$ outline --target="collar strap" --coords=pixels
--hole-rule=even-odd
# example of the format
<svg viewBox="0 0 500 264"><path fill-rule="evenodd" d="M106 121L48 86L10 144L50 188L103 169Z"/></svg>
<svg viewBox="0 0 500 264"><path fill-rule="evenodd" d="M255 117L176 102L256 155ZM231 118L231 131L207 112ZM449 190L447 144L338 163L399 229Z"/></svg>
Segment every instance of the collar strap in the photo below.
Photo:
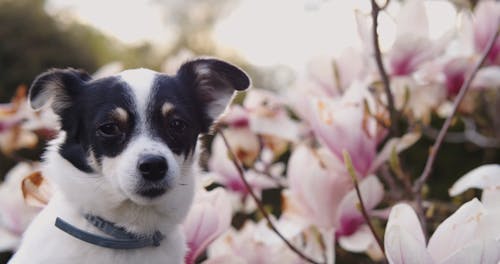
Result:
<svg viewBox="0 0 500 264"><path fill-rule="evenodd" d="M94 226L106 234L112 237L112 238L105 237L87 232L72 225L57 217L54 225L61 230L74 237L88 243L107 248L116 249L135 249L147 247L158 247L164 238L163 234L157 230L153 235L146 236L138 235L128 232L123 227L118 227L113 223L93 215L85 215L86 220Z"/></svg>

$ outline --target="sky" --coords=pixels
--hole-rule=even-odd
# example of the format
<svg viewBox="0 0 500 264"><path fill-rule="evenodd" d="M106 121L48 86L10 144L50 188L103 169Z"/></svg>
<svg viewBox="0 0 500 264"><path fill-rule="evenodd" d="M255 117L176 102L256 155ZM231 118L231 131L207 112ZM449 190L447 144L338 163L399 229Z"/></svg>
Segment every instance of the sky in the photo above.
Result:
<svg viewBox="0 0 500 264"><path fill-rule="evenodd" d="M367 0L241 0L235 8L218 22L214 30L214 39L219 45L236 51L249 62L258 66L266 66L285 65L295 69L315 56L337 56L348 47L360 47L360 40L356 31L354 10L367 13L371 9ZM81 22L89 24L124 42L133 44L147 41L164 46L169 44L168 40L174 37L175 29L168 26L160 8L152 0L49 0L48 8L49 12L56 13L63 11L68 12ZM455 25L456 14L452 5L445 1L426 1L426 5L430 28L430 37L436 39ZM383 49L390 47L395 35L394 17L385 13L380 16L380 34ZM397 2L393 0L389 14L396 14L399 7Z"/></svg>

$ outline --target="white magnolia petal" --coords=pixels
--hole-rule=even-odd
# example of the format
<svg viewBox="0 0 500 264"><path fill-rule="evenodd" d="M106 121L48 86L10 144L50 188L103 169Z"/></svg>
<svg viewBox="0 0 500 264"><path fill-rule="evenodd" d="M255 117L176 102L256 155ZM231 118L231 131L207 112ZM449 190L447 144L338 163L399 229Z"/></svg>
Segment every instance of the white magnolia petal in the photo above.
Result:
<svg viewBox="0 0 500 264"><path fill-rule="evenodd" d="M241 257L234 255L226 254L228 255L222 255L211 258L209 258L203 262L201 263L206 264L248 264L248 262L244 259Z"/></svg>
<svg viewBox="0 0 500 264"><path fill-rule="evenodd" d="M282 245L283 241L274 231L269 228L267 221L262 220L257 224L253 239L255 240L269 246ZM298 223L282 218L276 221L273 217L271 220L280 233L288 240L292 240L301 233L304 228L304 226Z"/></svg>
<svg viewBox="0 0 500 264"><path fill-rule="evenodd" d="M355 233L349 236L343 236L338 239L339 245L344 249L351 252L359 253L367 251L373 243L377 243L376 242L367 224L365 224L358 228Z"/></svg>
<svg viewBox="0 0 500 264"><path fill-rule="evenodd" d="M334 264L335 262L335 230L333 229L319 229L323 241L325 245L325 249L326 253L325 254L326 260L326 264Z"/></svg>
<svg viewBox="0 0 500 264"><path fill-rule="evenodd" d="M500 187L491 187L483 190L481 200L484 206L488 209L496 209L496 210L500 209Z"/></svg>
<svg viewBox="0 0 500 264"><path fill-rule="evenodd" d="M498 263L500 260L500 240L489 239L487 240L481 240L471 244L467 246L461 250L439 263L444 264L468 264L472 263L483 264Z"/></svg>
<svg viewBox="0 0 500 264"><path fill-rule="evenodd" d="M413 36L424 37L428 37L429 33L429 29L428 20L423 0L409 0L404 2L396 19L397 31L397 36L398 38L407 36L408 34ZM419 23L415 23L416 20Z"/></svg>
<svg viewBox="0 0 500 264"><path fill-rule="evenodd" d="M485 67L480 69L477 73L471 85L472 87L477 88L496 88L500 86L500 66L488 66L490 67Z"/></svg>
<svg viewBox="0 0 500 264"><path fill-rule="evenodd" d="M403 226L396 225L386 229L385 238L385 251L389 264L419 264L426 263L430 264L434 263L434 262L427 251L424 244L422 242L409 232L410 230L403 228Z"/></svg>
<svg viewBox="0 0 500 264"><path fill-rule="evenodd" d="M371 32L371 25L369 25L367 21L368 21L369 15L365 14L358 10L355 11L355 16L358 34L362 43L364 44L363 47L365 49L367 54L372 54L373 50L373 45L367 43L372 43L372 39L373 39Z"/></svg>
<svg viewBox="0 0 500 264"><path fill-rule="evenodd" d="M300 123L291 119L283 112L274 117L267 117L252 115L250 117L250 129L255 132L261 134L267 135L271 135L288 140L294 142L298 141L300 136L301 130Z"/></svg>
<svg viewBox="0 0 500 264"><path fill-rule="evenodd" d="M454 213L439 225L434 233L431 237L428 244L428 251L436 262L440 262L444 260L452 254L462 249L470 242L483 236L488 232L487 227L484 227L485 224L491 222L491 216L488 216L484 207L478 199L474 198L474 199L464 204ZM497 228L494 224L491 228ZM484 222L483 227L481 226L481 222Z"/></svg>
<svg viewBox="0 0 500 264"><path fill-rule="evenodd" d="M425 246L425 238L423 233L417 216L412 207L406 204L397 204L392 208L387 225L384 240L385 252L390 264L406 263L404 264L412 263L434 263Z"/></svg>
<svg viewBox="0 0 500 264"><path fill-rule="evenodd" d="M393 227L400 227L406 232L410 234L418 242L425 247L425 238L418 218L415 212L412 207L407 204L401 203L393 206L387 223L386 232Z"/></svg>
<svg viewBox="0 0 500 264"><path fill-rule="evenodd" d="M0 252L12 251L16 249L20 242L21 238L20 236L17 236L13 234L2 228L0 228Z"/></svg>
<svg viewBox="0 0 500 264"><path fill-rule="evenodd" d="M489 187L500 186L500 165L496 164L487 164L474 169L463 176L457 181L454 184L449 190L449 195L454 196L458 195L470 188L478 188L483 189Z"/></svg>

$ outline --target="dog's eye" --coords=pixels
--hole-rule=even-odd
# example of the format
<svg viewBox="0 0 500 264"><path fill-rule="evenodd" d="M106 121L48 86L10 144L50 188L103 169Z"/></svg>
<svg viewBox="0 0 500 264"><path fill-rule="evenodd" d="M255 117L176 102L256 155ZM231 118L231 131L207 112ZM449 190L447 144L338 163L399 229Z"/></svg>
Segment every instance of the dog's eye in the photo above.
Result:
<svg viewBox="0 0 500 264"><path fill-rule="evenodd" d="M99 135L106 137L113 137L121 135L122 133L119 126L117 124L113 123L107 123L98 127L97 131Z"/></svg>
<svg viewBox="0 0 500 264"><path fill-rule="evenodd" d="M187 124L183 120L176 118L169 121L169 129L176 133L180 133L184 132L187 127Z"/></svg>

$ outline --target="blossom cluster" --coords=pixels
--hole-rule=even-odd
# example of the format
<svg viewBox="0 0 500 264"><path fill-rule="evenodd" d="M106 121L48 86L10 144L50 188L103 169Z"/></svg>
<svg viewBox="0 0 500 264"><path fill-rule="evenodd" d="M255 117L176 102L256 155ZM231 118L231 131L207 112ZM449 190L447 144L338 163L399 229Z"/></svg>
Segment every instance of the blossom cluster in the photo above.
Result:
<svg viewBox="0 0 500 264"><path fill-rule="evenodd" d="M334 263L338 252L364 254L375 262L387 259L389 263L498 263L500 259L500 165L491 164L478 167L460 178L449 190L450 196L457 196L471 188L482 189L482 199L475 198L457 207L448 218L442 219L428 241L427 216L434 206L431 201L416 199L425 193L414 186L414 179L420 175L409 175L399 154L417 143L423 135L429 136L432 118L450 118L453 101L499 28L500 3L493 1L479 1L473 12L463 11L459 13L460 25L436 40L430 38L424 1L406 0L395 15L396 38L389 50L382 52L382 65L376 65L372 14L356 13L357 27L363 47L359 49L350 49L337 58L314 59L291 88L278 92L254 88L238 98L241 103L231 105L219 121L213 137L208 140L206 171L199 175L195 201L183 225L189 249L185 261L190 263L308 263L304 256L318 263ZM38 209L25 203L40 205L45 193L25 197L19 185L28 188L38 181L27 181L22 177L37 169L35 163L21 162L11 171L0 186L0 250L15 250L23 231ZM48 113L29 112L21 90L11 104L0 105L0 148L6 155L18 149L34 147L39 137L57 129L57 121ZM492 126L477 126L475 117L484 107L476 100L479 94L498 94L500 86L500 39L496 39L470 86L471 90L460 105L459 115L465 124L464 139L481 147L484 142L500 145L497 139L483 136ZM179 59L171 59L165 66L165 71L174 68ZM394 108L390 110L388 94L384 88L391 89ZM268 201L266 194L278 195L280 201ZM384 84L383 74L390 81ZM291 244L301 255L290 249ZM386 68L386 73L380 72L380 67ZM398 113L395 119L391 111Z"/></svg>

